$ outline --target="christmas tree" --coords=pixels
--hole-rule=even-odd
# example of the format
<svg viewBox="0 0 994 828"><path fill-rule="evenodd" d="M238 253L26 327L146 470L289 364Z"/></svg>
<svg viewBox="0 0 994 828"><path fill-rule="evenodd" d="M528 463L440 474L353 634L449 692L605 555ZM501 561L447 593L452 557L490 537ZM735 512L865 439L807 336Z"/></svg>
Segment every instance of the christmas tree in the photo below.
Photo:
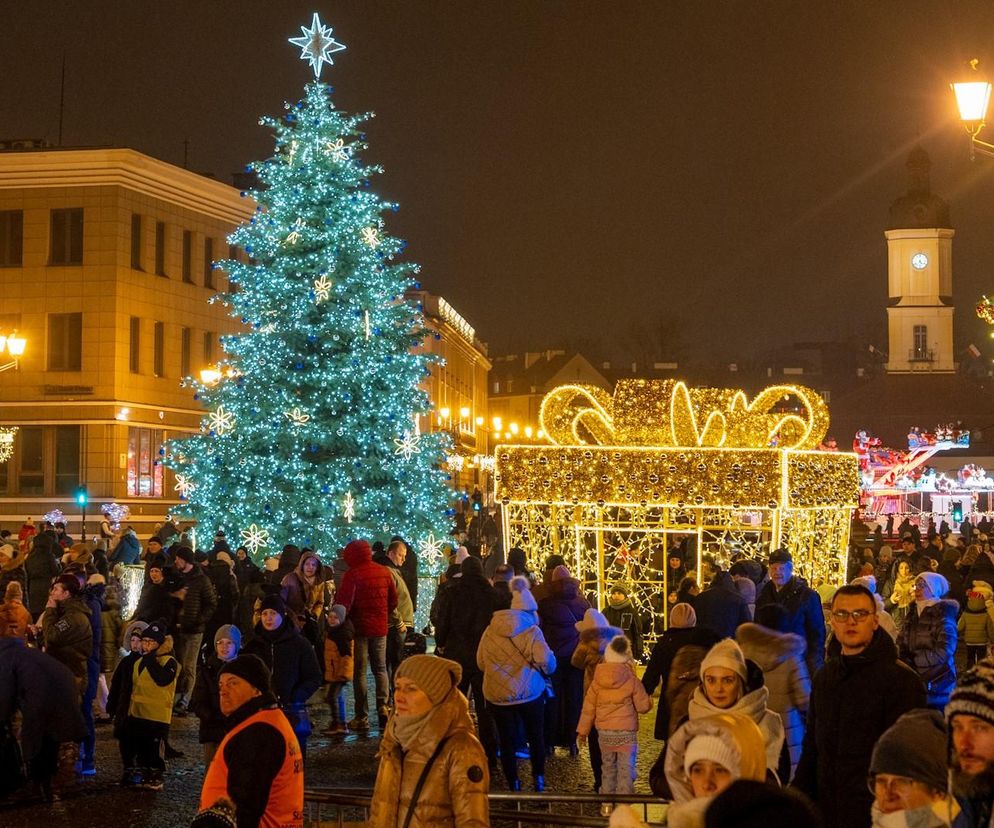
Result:
<svg viewBox="0 0 994 828"><path fill-rule="evenodd" d="M398 207L379 198L369 189L370 177L383 170L358 160L366 145L359 126L371 115L347 115L334 109L330 87L319 81L321 64L340 48L315 14L312 29L296 40L316 72L303 97L282 119L262 118L275 134L275 156L249 166L258 175L258 186L244 194L258 202L257 214L228 238L248 256L248 262L224 261L214 265L228 272L232 290L211 300L224 302L247 332L221 338L226 358L218 367L219 379L211 384L190 379L207 414L197 435L171 441L164 450L183 503L174 513L197 521L205 532L221 526L259 560L288 541L331 553L353 538L400 534L421 551L422 571L435 572L442 561L438 541L447 531L447 475L440 468L449 443L445 433L419 434L417 417L430 411L428 396L419 386L427 376L430 357L419 348L427 334L420 308L404 297L417 266L396 261L405 244L385 231L384 214Z"/></svg>

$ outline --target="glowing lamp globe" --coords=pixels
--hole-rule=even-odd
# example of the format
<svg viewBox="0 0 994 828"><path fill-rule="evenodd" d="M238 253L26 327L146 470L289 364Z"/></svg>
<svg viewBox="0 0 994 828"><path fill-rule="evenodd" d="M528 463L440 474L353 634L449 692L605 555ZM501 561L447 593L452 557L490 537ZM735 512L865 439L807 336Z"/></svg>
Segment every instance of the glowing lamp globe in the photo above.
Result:
<svg viewBox="0 0 994 828"><path fill-rule="evenodd" d="M7 348L11 356L18 357L22 356L26 349L26 339L13 334L7 338L6 343Z"/></svg>
<svg viewBox="0 0 994 828"><path fill-rule="evenodd" d="M951 84L954 92L961 120L967 123L984 122L991 95L992 87L991 83L986 81L971 81Z"/></svg>

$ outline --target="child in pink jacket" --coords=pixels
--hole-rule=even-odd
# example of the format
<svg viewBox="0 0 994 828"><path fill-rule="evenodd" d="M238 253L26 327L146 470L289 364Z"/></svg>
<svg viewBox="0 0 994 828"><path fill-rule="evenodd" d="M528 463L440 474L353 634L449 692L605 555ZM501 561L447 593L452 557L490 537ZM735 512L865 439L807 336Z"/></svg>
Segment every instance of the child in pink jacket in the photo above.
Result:
<svg viewBox="0 0 994 828"><path fill-rule="evenodd" d="M593 679L585 695L582 711L577 729L578 741L584 743L593 725L597 729L602 758L602 793L632 794L636 772L638 715L648 713L653 703L636 674L629 640L623 635L613 637L605 651L604 661L595 667Z"/></svg>

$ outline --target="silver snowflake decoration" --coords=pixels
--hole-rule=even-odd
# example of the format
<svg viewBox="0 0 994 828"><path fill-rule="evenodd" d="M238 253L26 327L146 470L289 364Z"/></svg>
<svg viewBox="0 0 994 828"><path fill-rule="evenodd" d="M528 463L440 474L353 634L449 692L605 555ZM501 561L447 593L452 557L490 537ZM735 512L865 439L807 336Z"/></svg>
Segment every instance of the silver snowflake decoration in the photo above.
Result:
<svg viewBox="0 0 994 828"><path fill-rule="evenodd" d="M345 162L348 158L348 152L343 139L340 138L335 141L329 141L325 143L326 150L331 156L332 160L339 162Z"/></svg>
<svg viewBox="0 0 994 828"><path fill-rule="evenodd" d="M436 539L433 533L429 533L428 537L419 542L418 547L419 554L423 560L432 563L440 562L443 558L442 547L443 543L441 539Z"/></svg>
<svg viewBox="0 0 994 828"><path fill-rule="evenodd" d="M314 281L313 286L315 297L315 302L318 303L328 300L333 285L330 279L323 273L319 278Z"/></svg>
<svg viewBox="0 0 994 828"><path fill-rule="evenodd" d="M409 432L405 432L401 438L395 438L393 441L396 446L395 455L401 456L406 460L410 460L413 455L421 452L419 444L422 435Z"/></svg>
<svg viewBox="0 0 994 828"><path fill-rule="evenodd" d="M362 230L362 241L372 248L378 247L381 242L378 228L374 227L367 227Z"/></svg>
<svg viewBox="0 0 994 828"><path fill-rule="evenodd" d="M181 498L186 498L196 487L194 483L192 483L187 475L181 474L176 474L174 490L178 492Z"/></svg>
<svg viewBox="0 0 994 828"><path fill-rule="evenodd" d="M331 55L346 48L344 44L339 43L332 38L332 27L325 26L321 23L318 13L314 13L310 30L301 26L302 37L287 39L292 44L298 46L301 50L301 59L308 61L314 72L315 78L319 78L322 66L326 62L334 66Z"/></svg>
<svg viewBox="0 0 994 828"><path fill-rule="evenodd" d="M225 409L223 405L216 410L208 415L208 422L209 430L220 436L233 429L235 422L235 418L233 414Z"/></svg>
<svg viewBox="0 0 994 828"><path fill-rule="evenodd" d="M254 523L246 529L241 530L240 534L244 544L251 553L255 553L258 549L269 545L270 534L268 530L259 527Z"/></svg>
<svg viewBox="0 0 994 828"><path fill-rule="evenodd" d="M351 523L355 516L355 508L356 504L351 492L350 490L346 495L343 501L343 515L347 522Z"/></svg>
<svg viewBox="0 0 994 828"><path fill-rule="evenodd" d="M288 412L284 412L284 416L295 426L304 426L310 419L310 415L303 412L298 406Z"/></svg>

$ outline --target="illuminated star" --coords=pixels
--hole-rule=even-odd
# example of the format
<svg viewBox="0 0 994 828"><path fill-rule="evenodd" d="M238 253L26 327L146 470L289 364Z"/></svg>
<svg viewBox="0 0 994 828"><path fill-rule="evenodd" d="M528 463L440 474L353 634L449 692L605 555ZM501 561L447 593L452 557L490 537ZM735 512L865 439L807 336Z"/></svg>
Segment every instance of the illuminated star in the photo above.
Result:
<svg viewBox="0 0 994 828"><path fill-rule="evenodd" d="M345 45L337 42L331 36L333 28L324 26L320 21L318 13L314 13L310 30L301 26L302 37L287 39L290 43L297 46L302 50L301 59L309 62L314 72L315 78L319 78L324 61L334 66L331 56L333 53L346 49Z"/></svg>
<svg viewBox="0 0 994 828"><path fill-rule="evenodd" d="M326 150L331 156L334 161L339 162L345 162L348 158L348 154L343 139L340 138L333 142L326 142Z"/></svg>
<svg viewBox="0 0 994 828"><path fill-rule="evenodd" d="M395 438L393 441L396 446L395 455L400 455L406 460L410 460L414 454L419 454L421 450L418 444L420 440L420 434L414 434L410 432L405 432L402 438Z"/></svg>
<svg viewBox="0 0 994 828"><path fill-rule="evenodd" d="M332 282L326 275L322 274L320 278L314 281L313 287L315 295L315 301L318 303L325 301L329 298L332 286Z"/></svg>
<svg viewBox="0 0 994 828"><path fill-rule="evenodd" d="M173 489L178 492L181 498L186 498L196 487L185 474L176 474L175 477L176 483Z"/></svg>
<svg viewBox="0 0 994 828"><path fill-rule="evenodd" d="M378 229L375 227L367 227L362 230L362 241L374 249L380 244L379 233Z"/></svg>
<svg viewBox="0 0 994 828"><path fill-rule="evenodd" d="M240 532L244 544L251 553L255 553L258 549L269 545L269 531L259 527L253 523L248 528Z"/></svg>
<svg viewBox="0 0 994 828"><path fill-rule="evenodd" d="M436 539L432 532L425 539L419 542L418 547L419 553L423 559L433 563L439 561L443 558L442 549L442 540Z"/></svg>
<svg viewBox="0 0 994 828"><path fill-rule="evenodd" d="M230 412L225 410L222 404L215 412L208 414L208 422L209 428L219 436L233 429L235 422L234 415Z"/></svg>
<svg viewBox="0 0 994 828"><path fill-rule="evenodd" d="M287 236L286 241L289 244L296 244L299 240L301 236L300 230L305 226L303 219L298 217L292 226L293 228L289 235Z"/></svg>
<svg viewBox="0 0 994 828"><path fill-rule="evenodd" d="M343 501L343 515L348 523L351 523L355 516L355 501L352 495L351 491L348 491Z"/></svg>
<svg viewBox="0 0 994 828"><path fill-rule="evenodd" d="M296 407L288 412L284 412L284 416L288 418L294 426L304 426L310 419L310 415L303 412L299 407Z"/></svg>

